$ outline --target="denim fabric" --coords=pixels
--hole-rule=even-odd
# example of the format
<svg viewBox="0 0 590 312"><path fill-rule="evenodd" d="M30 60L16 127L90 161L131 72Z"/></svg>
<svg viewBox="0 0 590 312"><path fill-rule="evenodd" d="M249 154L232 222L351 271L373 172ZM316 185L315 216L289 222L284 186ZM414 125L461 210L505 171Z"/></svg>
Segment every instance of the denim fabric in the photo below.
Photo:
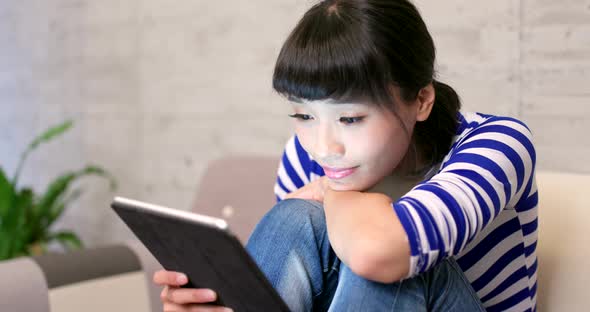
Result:
<svg viewBox="0 0 590 312"><path fill-rule="evenodd" d="M337 257L330 245L327 233L324 211L321 203L297 199L289 199L280 202L267 213L256 227L248 242L246 248L274 287L292 311L446 311L485 311L479 299L454 259L447 259L432 269L413 278L390 284L379 283L365 279L355 274L343 263Z"/></svg>

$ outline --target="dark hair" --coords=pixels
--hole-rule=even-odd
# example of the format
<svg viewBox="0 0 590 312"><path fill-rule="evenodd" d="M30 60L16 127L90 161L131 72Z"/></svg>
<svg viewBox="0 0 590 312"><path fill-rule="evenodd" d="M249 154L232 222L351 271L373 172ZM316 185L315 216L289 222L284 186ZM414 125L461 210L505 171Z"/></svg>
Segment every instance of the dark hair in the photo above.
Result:
<svg viewBox="0 0 590 312"><path fill-rule="evenodd" d="M419 155L431 165L441 161L448 151L458 125L457 114L460 108L460 98L450 86L434 80L435 47L432 39L416 7L407 0L326 0L317 4L307 11L285 42L277 59L273 77L273 88L283 96L311 100L331 99L342 102L346 101L365 100L388 108L395 112L396 105L393 101L391 85L400 87L402 99L409 101L415 100L420 90L432 82L437 96L428 120L415 124L412 144Z"/></svg>

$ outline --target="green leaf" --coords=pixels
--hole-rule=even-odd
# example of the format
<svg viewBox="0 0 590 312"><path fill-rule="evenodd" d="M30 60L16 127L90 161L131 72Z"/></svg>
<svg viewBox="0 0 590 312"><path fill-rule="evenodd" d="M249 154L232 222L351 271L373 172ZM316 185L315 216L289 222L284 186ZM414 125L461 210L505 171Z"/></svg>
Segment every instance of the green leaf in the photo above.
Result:
<svg viewBox="0 0 590 312"><path fill-rule="evenodd" d="M56 240L67 250L73 250L82 248L83 246L82 242L76 234L70 231L60 231L62 232L53 233L48 237L47 242L52 242L50 241Z"/></svg>
<svg viewBox="0 0 590 312"><path fill-rule="evenodd" d="M57 125L52 127L48 129L43 133L37 137L31 142L26 150L22 154L16 171L12 180L12 184L16 187L23 165L30 152L37 148L41 143L47 142L60 135L65 132L73 126L73 121L69 120Z"/></svg>
<svg viewBox="0 0 590 312"><path fill-rule="evenodd" d="M40 200L34 212L34 220L39 223L40 227L37 230L37 234L45 232L56 218L56 214L61 214L64 208L60 207L62 202L59 199L63 197L69 187L77 178L88 175L95 175L104 177L109 179L111 188L117 187L116 186L114 179L102 168L95 166L88 166L79 171L67 173L59 177L53 182L49 186L47 190Z"/></svg>
<svg viewBox="0 0 590 312"><path fill-rule="evenodd" d="M13 244L13 252L26 252L28 246L34 239L32 236L31 227L32 213L34 202L34 194L32 189L28 188L23 188L17 195L15 199L13 209L19 211L17 220L16 221L16 225L13 231L14 235Z"/></svg>
<svg viewBox="0 0 590 312"><path fill-rule="evenodd" d="M14 197L12 205L7 212L2 221L2 228L10 234L14 235L16 230L18 229L20 225L24 225L26 222L27 211L32 203L33 195L31 189L25 189L24 191L18 194Z"/></svg>
<svg viewBox="0 0 590 312"><path fill-rule="evenodd" d="M30 243L29 240L30 237L26 235L28 227L28 215L33 204L33 193L31 189L27 188L22 190L14 197L13 204L3 219L2 228L2 235L6 238L2 240L5 245L2 250L2 254L8 255L10 257L26 252L26 246Z"/></svg>
<svg viewBox="0 0 590 312"><path fill-rule="evenodd" d="M0 260L3 260L11 258L11 251L12 247L10 235L1 227L0 228Z"/></svg>
<svg viewBox="0 0 590 312"><path fill-rule="evenodd" d="M30 218L32 211L34 203L34 191L30 188L23 188L16 194L14 202L14 208L22 210L25 217L22 221L26 222L28 218Z"/></svg>
<svg viewBox="0 0 590 312"><path fill-rule="evenodd" d="M69 194L66 199L57 203L51 207L49 214L48 221L49 224L52 224L55 220L59 218L67 206L79 198L82 193L82 189L76 189Z"/></svg>
<svg viewBox="0 0 590 312"><path fill-rule="evenodd" d="M31 226L33 226L35 230L33 235L37 237L42 235L42 233L46 232L49 226L48 221L49 212L58 199L64 194L70 184L76 177L76 173L66 173L52 182L45 193L40 199L38 203L32 211Z"/></svg>
<svg viewBox="0 0 590 312"><path fill-rule="evenodd" d="M38 147L42 143L47 142L69 130L73 125L73 121L69 120L57 125L52 127L48 129L43 133L33 140L30 144L28 150L33 150Z"/></svg>
<svg viewBox="0 0 590 312"><path fill-rule="evenodd" d="M0 227L2 227L3 220L11 206L14 195L14 189L12 184L8 180L2 168L0 168Z"/></svg>
<svg viewBox="0 0 590 312"><path fill-rule="evenodd" d="M13 205L9 209L6 215L2 221L2 226L4 229L13 230L19 227L19 225L23 225L26 221L27 211L32 204L33 200L33 193L30 189L26 189L16 195L13 200Z"/></svg>

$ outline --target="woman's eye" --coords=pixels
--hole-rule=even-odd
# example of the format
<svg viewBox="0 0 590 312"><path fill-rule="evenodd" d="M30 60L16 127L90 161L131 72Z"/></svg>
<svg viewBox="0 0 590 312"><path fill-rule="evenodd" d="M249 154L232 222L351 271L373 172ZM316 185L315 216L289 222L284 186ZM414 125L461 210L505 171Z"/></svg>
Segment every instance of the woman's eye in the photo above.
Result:
<svg viewBox="0 0 590 312"><path fill-rule="evenodd" d="M342 123L346 124L350 124L357 123L363 120L364 117L342 117L339 119Z"/></svg>
<svg viewBox="0 0 590 312"><path fill-rule="evenodd" d="M293 114L288 116L296 119L305 121L310 120L313 118L309 115L305 114Z"/></svg>

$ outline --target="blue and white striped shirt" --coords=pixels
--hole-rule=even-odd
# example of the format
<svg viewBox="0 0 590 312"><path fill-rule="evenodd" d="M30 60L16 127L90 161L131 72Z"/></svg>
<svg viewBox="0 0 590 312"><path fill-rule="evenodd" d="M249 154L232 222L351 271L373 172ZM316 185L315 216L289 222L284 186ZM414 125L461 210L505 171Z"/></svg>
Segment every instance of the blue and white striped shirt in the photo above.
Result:
<svg viewBox="0 0 590 312"><path fill-rule="evenodd" d="M396 201L392 205L408 236L411 250L410 277L426 271L447 257L454 256L488 311L536 311L537 269L536 245L537 241L537 216L538 194L534 176L536 156L530 131L524 123L513 118L493 116L476 113L459 114L460 124L450 150L440 165L436 174L417 185L413 189ZM278 200L283 199L285 195L324 175L323 169L308 155L294 135L287 144L278 171L278 178L274 189Z"/></svg>

